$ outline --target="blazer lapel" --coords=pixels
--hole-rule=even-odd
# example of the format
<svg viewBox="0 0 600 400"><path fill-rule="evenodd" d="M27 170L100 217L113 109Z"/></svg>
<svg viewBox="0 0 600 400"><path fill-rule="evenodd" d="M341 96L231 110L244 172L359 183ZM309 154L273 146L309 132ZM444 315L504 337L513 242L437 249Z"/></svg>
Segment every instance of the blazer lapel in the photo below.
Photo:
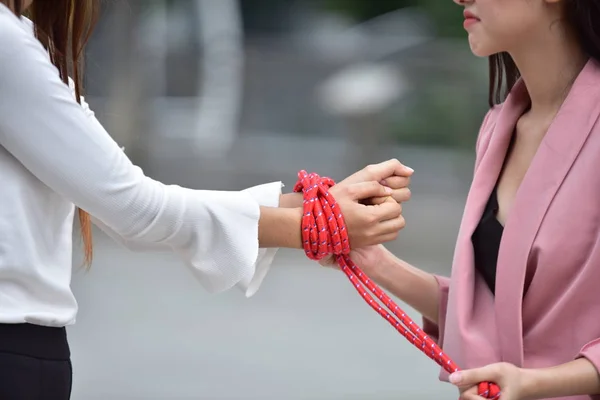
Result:
<svg viewBox="0 0 600 400"><path fill-rule="evenodd" d="M579 75L541 143L519 188L505 226L499 252L496 285L495 307L496 323L503 361L509 362L519 366L523 366L523 333L522 310L525 275L532 246L543 219L555 195L576 159L600 114L600 68L594 61L589 61ZM518 117L511 114L513 126Z"/></svg>
<svg viewBox="0 0 600 400"><path fill-rule="evenodd" d="M522 81L518 81L503 105L497 120L496 125L487 150L480 164L478 171L475 175L472 190L477 201L477 213L472 213L473 218L470 222L468 235L470 240L473 233L481 218L483 211L496 184L502 170L509 146L513 136L514 129L519 118L525 111L529 104L529 99L525 86Z"/></svg>
<svg viewBox="0 0 600 400"><path fill-rule="evenodd" d="M476 170L466 203L465 211L457 241L451 279L451 285L449 295L444 343L444 347L451 350L451 355L459 365L484 365L493 361L497 352L490 349L486 350L480 346L475 350L469 337L484 335L491 341L490 335L494 330L494 315L485 324L487 332L479 332L478 328L473 329L475 321L478 317L475 312L474 301L480 301L476 297L476 276L472 242L471 237L480 220L486 204L500 174L512 136L516 122L527 106L528 102L524 85L518 83L508 97L501 109L494 125L489 128L493 132L481 132L481 135L489 135L490 139L486 150L477 156L482 157ZM493 303L491 292L489 302Z"/></svg>

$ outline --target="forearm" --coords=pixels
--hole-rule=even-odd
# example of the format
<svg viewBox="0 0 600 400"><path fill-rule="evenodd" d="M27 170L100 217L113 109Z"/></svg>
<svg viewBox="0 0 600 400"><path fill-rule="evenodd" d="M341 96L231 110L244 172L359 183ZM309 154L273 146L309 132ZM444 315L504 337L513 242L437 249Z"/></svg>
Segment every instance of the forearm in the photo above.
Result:
<svg viewBox="0 0 600 400"><path fill-rule="evenodd" d="M440 295L439 286L435 277L431 274L421 270L394 256L390 253L389 257L378 266L371 271L371 278L382 287L415 309L425 317L434 323L438 323L439 297Z"/></svg>
<svg viewBox="0 0 600 400"><path fill-rule="evenodd" d="M524 382L526 387L524 388L525 398L531 400L583 395L593 395L600 394L600 377L597 370L591 362L585 358L578 359L555 367L539 369L527 369L523 370Z"/></svg>
<svg viewBox="0 0 600 400"><path fill-rule="evenodd" d="M281 205L279 208L271 207L260 207L259 232L259 246L262 248L271 248L275 247L301 249L302 248L301 231L301 227L302 209L297 207L295 208L285 208Z"/></svg>

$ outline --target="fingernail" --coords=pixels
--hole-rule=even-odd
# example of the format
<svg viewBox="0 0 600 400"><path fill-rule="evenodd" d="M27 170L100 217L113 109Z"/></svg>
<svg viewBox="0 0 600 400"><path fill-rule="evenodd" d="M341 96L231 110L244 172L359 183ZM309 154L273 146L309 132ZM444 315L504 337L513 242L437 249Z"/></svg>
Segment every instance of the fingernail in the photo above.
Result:
<svg viewBox="0 0 600 400"><path fill-rule="evenodd" d="M385 190L385 192L389 194L393 193L393 191L390 187L384 186Z"/></svg>
<svg viewBox="0 0 600 400"><path fill-rule="evenodd" d="M405 166L406 169L412 173L414 172L414 169L411 168L407 166Z"/></svg>
<svg viewBox="0 0 600 400"><path fill-rule="evenodd" d="M461 381L462 377L459 371L454 373L452 373L449 377L450 382L453 384L459 384Z"/></svg>
<svg viewBox="0 0 600 400"><path fill-rule="evenodd" d="M387 185L387 181L384 179L382 179L379 183L382 185Z"/></svg>

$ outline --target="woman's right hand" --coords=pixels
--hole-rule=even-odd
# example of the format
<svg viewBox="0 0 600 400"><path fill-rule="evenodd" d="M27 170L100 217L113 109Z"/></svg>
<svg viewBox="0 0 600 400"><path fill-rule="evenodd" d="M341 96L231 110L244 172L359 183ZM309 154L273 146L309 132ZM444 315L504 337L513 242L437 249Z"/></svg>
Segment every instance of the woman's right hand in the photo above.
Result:
<svg viewBox="0 0 600 400"><path fill-rule="evenodd" d="M385 266L391 264L391 260L395 258L392 253L383 246L380 243L379 245L369 246L363 248L352 250L350 253L350 257L357 266L371 278L377 271L377 269L385 269ZM340 269L335 256L329 256L319 261L320 265L336 269Z"/></svg>
<svg viewBox="0 0 600 400"><path fill-rule="evenodd" d="M351 250L388 242L396 239L399 231L405 226L405 221L402 215L402 206L391 197L392 190L374 181L342 185L336 185L331 188L330 192L336 200L342 211L348 232ZM365 200L373 198L385 198L379 204L369 205L362 204Z"/></svg>

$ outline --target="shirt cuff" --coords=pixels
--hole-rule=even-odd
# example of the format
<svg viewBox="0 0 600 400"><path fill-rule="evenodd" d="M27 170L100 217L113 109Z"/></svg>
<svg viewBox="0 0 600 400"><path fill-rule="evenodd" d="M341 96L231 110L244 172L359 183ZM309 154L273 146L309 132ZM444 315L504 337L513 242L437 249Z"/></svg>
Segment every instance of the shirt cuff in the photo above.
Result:
<svg viewBox="0 0 600 400"><path fill-rule="evenodd" d="M269 248L267 249L259 249L258 256L256 261L254 274L238 283L237 287L242 290L247 298L251 297L257 292L270 269L275 256L278 250L277 248ZM243 191L252 196L261 206L270 207L278 207L279 205L283 184L280 182L274 182L249 188Z"/></svg>
<svg viewBox="0 0 600 400"><path fill-rule="evenodd" d="M423 331L441 347L443 347L444 327L445 327L447 310L450 279L440 276L434 275L434 276L438 283L440 295L439 296L438 321L436 324L427 318L423 318Z"/></svg>
<svg viewBox="0 0 600 400"><path fill-rule="evenodd" d="M600 338L593 340L588 343L584 346L582 348L576 358L585 358L595 366L596 370L600 372Z"/></svg>
<svg viewBox="0 0 600 400"><path fill-rule="evenodd" d="M437 343L440 348L443 348L444 333L445 329L448 304L448 297L449 293L450 279L442 276L434 275L434 276L438 283L439 289L438 319L437 324L427 318L423 318L423 331L433 340ZM448 381L447 376L449 375L442 367L438 378L442 381Z"/></svg>

